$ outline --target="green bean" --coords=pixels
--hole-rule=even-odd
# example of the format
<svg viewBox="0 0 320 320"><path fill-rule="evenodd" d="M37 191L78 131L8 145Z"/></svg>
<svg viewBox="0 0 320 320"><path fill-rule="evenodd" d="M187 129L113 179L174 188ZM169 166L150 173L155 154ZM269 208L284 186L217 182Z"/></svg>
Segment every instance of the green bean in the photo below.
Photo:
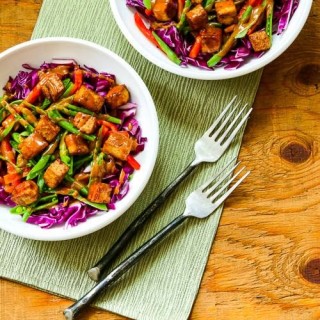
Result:
<svg viewBox="0 0 320 320"><path fill-rule="evenodd" d="M84 185L78 181L73 178L72 176L68 175L66 175L64 179L69 182L74 184L75 186L79 188L79 192L84 196L87 197L88 195L88 188Z"/></svg>
<svg viewBox="0 0 320 320"><path fill-rule="evenodd" d="M91 115L91 116L95 115L95 113L85 108L84 108L70 104L66 107L69 109L75 111L80 112Z"/></svg>
<svg viewBox="0 0 320 320"><path fill-rule="evenodd" d="M111 116L107 114L99 114L97 117L98 119L107 121L113 123L117 124L121 124L122 122L122 120L116 117Z"/></svg>
<svg viewBox="0 0 320 320"><path fill-rule="evenodd" d="M40 173L38 176L37 181L37 183L39 190L40 195L44 190L45 186L44 178L43 177L43 173Z"/></svg>
<svg viewBox="0 0 320 320"><path fill-rule="evenodd" d="M186 13L190 10L192 3L192 1L190 0L186 0L185 3L180 19L180 20L177 25L178 30L179 29L182 29L184 26L186 19Z"/></svg>
<svg viewBox="0 0 320 320"><path fill-rule="evenodd" d="M65 114L73 117L78 113L76 111L70 110L66 108L62 108L58 110Z"/></svg>
<svg viewBox="0 0 320 320"><path fill-rule="evenodd" d="M28 122L25 119L24 120L22 116L18 114L16 110L7 103L4 106L9 113L13 115L15 119L19 121L20 124L30 133L32 133L34 131L34 127Z"/></svg>
<svg viewBox="0 0 320 320"><path fill-rule="evenodd" d="M211 11L213 8L213 6L215 2L215 0L205 0L204 3L204 5L203 6L206 11Z"/></svg>
<svg viewBox="0 0 320 320"><path fill-rule="evenodd" d="M17 122L18 121L13 121L10 125L3 130L0 135L0 141L1 141L10 133Z"/></svg>
<svg viewBox="0 0 320 320"><path fill-rule="evenodd" d="M157 32L152 31L152 34L162 50L167 55L170 60L179 65L181 64L181 61L173 50L155 33Z"/></svg>
<svg viewBox="0 0 320 320"><path fill-rule="evenodd" d="M79 193L75 190L70 188L68 189L64 188L63 190L58 189L49 191L47 192L53 192L58 194L67 195L68 195L74 198L75 199L80 201L91 206L100 210L107 211L108 209L106 204L100 203L96 203L92 202L85 198L79 195Z"/></svg>
<svg viewBox="0 0 320 320"><path fill-rule="evenodd" d="M52 102L47 98L46 97L41 105L41 109L46 109L50 106Z"/></svg>
<svg viewBox="0 0 320 320"><path fill-rule="evenodd" d="M54 109L50 109L52 110L48 110L48 115L52 121L53 120L55 122L61 127L66 130L72 133L77 134L81 136L85 139L91 141L93 141L97 138L93 135L89 135L82 133L68 121L64 118L61 115L58 110Z"/></svg>
<svg viewBox="0 0 320 320"><path fill-rule="evenodd" d="M108 211L107 205L102 203L96 203L92 202L85 198L79 195L73 195L71 196L78 200L95 208L100 210L107 211Z"/></svg>
<svg viewBox="0 0 320 320"><path fill-rule="evenodd" d="M71 175L73 174L73 158L69 153L65 142L65 138L67 134L67 132L64 132L60 141L59 148L59 153L61 161L65 163L69 168L68 174Z"/></svg>
<svg viewBox="0 0 320 320"><path fill-rule="evenodd" d="M51 157L51 155L47 154L49 155L46 155L42 156L36 164L31 170L26 177L26 180L30 180L35 178L36 177L42 172L45 170L48 163Z"/></svg>

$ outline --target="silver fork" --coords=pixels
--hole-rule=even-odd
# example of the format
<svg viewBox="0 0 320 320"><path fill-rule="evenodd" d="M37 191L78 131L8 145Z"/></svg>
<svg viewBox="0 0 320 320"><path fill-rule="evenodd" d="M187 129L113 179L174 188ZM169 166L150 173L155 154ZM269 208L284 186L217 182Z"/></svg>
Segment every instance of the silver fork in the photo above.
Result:
<svg viewBox="0 0 320 320"><path fill-rule="evenodd" d="M195 152L195 158L174 181L170 183L144 211L134 220L110 249L88 272L89 277L97 282L101 274L114 260L137 232L152 215L155 210L161 205L178 185L202 162L215 162L220 158L231 143L251 113L252 109L247 110L247 104L241 108L235 116L234 115L241 103L235 103L236 95L225 108L222 112L200 139L196 141L194 148ZM230 119L234 116L233 120Z"/></svg>
<svg viewBox="0 0 320 320"><path fill-rule="evenodd" d="M85 295L64 311L65 318L68 320L72 320L81 310L90 304L101 291L108 287L123 275L128 270L134 265L149 251L166 236L180 225L187 219L191 217L201 218L205 218L215 211L244 179L249 175L250 171L248 171L244 174L233 184L231 188L225 191L232 181L234 181L245 168L245 166L240 170L231 178L225 181L238 164L225 172L226 168L225 168L214 178L209 180L189 195L186 201L186 208L183 214L180 215L171 222L154 236L148 240L139 248L121 263L111 272ZM218 176L223 175L216 183L215 180Z"/></svg>

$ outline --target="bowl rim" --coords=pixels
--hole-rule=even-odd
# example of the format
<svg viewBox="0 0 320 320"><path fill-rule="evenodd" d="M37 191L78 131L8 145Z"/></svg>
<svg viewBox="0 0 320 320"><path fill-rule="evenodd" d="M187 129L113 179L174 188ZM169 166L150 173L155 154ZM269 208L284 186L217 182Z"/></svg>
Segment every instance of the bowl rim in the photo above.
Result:
<svg viewBox="0 0 320 320"><path fill-rule="evenodd" d="M225 70L217 69L213 71L209 71L193 67L182 67L177 65L168 59L158 61L152 53L155 48L147 39L143 40L143 45L136 41L132 34L133 30L128 22L122 21L119 9L122 4L122 1L116 0L110 0L110 4L113 15L116 22L121 31L129 43L142 55L148 60L157 66L171 73L188 78L202 80L221 80L234 78L242 76L258 70L262 68L280 56L295 40L305 24L310 12L312 5L312 0L300 0L299 6L291 19L287 29L282 34L281 46L274 48L269 55L267 51L262 57L256 59L252 59L253 63L246 63L239 68L234 70ZM287 37L282 36L289 33L289 29L291 37L285 36ZM133 11L130 7L128 10ZM303 5L300 4L304 1Z"/></svg>
<svg viewBox="0 0 320 320"><path fill-rule="evenodd" d="M23 42L11 47L0 53L0 62L5 58L16 52L22 51L26 48L51 43L67 43L82 46L96 50L108 56L121 65L121 68L126 70L140 89L143 94L145 102L148 107L148 111L152 117L153 127L152 152L146 157L145 172L143 181L139 183L135 191L132 195L125 208L107 211L113 213L112 217L106 216L108 218L99 223L93 224L88 223L93 217L75 227L65 229L63 224L57 228L47 229L43 229L38 226L34 226L39 229L29 228L21 232L20 228L16 229L15 223L4 225L0 219L0 228L12 234L25 238L33 240L50 241L56 241L69 240L88 235L103 228L113 222L126 212L135 202L143 191L151 176L157 159L159 144L159 123L155 105L149 90L140 76L127 61L109 49L100 45L90 41L72 37L45 37L34 39ZM86 225L85 231L78 227L82 225ZM68 232L54 232L50 230L62 230ZM0 211L4 208L9 208L6 206L1 206Z"/></svg>

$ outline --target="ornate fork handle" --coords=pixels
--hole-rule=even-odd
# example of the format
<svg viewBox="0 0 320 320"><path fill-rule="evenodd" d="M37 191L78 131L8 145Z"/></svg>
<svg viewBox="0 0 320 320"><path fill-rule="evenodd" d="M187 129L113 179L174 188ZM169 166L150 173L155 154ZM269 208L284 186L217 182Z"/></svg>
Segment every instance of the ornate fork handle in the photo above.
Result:
<svg viewBox="0 0 320 320"><path fill-rule="evenodd" d="M77 301L71 306L64 311L64 315L67 320L73 320L76 315L84 308L90 304L100 292L108 287L121 277L122 275L134 265L148 252L171 232L184 222L184 221L190 217L181 214L161 230L157 234L147 241L127 258L122 262L102 280L93 287L90 291Z"/></svg>
<svg viewBox="0 0 320 320"><path fill-rule="evenodd" d="M187 176L191 174L196 167L196 165L190 164L184 169L182 173L163 190L152 202L128 227L114 244L104 256L97 262L95 266L88 270L88 274L92 280L98 281L100 275L102 271L106 269L124 248L130 241L130 240L144 224L161 205L173 191Z"/></svg>

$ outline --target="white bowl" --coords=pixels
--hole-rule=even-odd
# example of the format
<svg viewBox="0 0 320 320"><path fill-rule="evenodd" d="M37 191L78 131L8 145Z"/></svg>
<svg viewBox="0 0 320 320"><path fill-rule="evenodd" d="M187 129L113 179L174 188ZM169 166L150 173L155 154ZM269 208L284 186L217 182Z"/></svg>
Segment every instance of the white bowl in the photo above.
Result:
<svg viewBox="0 0 320 320"><path fill-rule="evenodd" d="M116 203L116 209L90 218L85 222L80 223L75 227L55 227L51 229L42 229L38 226L23 222L20 216L11 214L8 207L0 206L0 228L16 235L31 239L52 241L72 239L92 233L108 225L119 217L132 205L142 192L150 177L154 167L157 155L159 138L158 127L158 120L153 100L146 86L139 76L128 63L114 53L96 44L84 40L69 38L44 38L25 42L9 49L0 54L0 87L4 86L10 75L15 76L21 68L22 64L27 63L35 67L39 66L44 62L49 62L54 58L74 58L79 64L92 67L99 71L105 71L115 75L118 83L126 84L131 94L131 100L138 104L137 118L142 130L142 135L148 138L144 151L138 154L137 159L142 167L134 173L130 185L130 189L127 195L120 201Z"/></svg>
<svg viewBox="0 0 320 320"><path fill-rule="evenodd" d="M309 14L312 4L312 0L301 0L297 9L292 18L286 31L279 35L273 36L273 43L271 49L261 57L256 59L251 59L237 70L226 70L222 68L218 68L213 71L209 71L190 66L186 67L181 67L171 61L143 35L135 25L133 15L135 11L131 8L127 8L125 0L110 0L111 8L115 19L119 27L124 35L130 43L137 51L151 62L165 70L177 75L189 78L207 80L219 80L233 78L247 74L257 70L263 67L274 60L280 55L289 47L299 34L305 23Z"/></svg>

